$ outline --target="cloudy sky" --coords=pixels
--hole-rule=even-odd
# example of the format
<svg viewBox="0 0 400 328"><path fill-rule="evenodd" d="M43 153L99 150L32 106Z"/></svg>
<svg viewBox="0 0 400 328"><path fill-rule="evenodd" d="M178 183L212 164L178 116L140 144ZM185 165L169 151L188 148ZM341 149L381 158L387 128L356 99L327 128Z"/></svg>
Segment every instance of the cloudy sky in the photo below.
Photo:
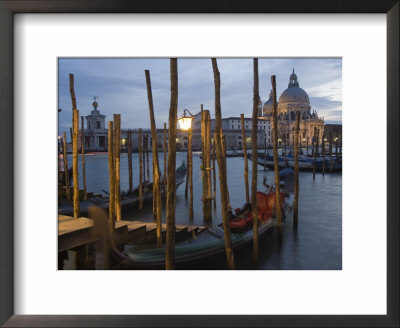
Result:
<svg viewBox="0 0 400 328"><path fill-rule="evenodd" d="M146 86L144 70L150 69L156 124L159 129L168 119L170 96L170 84L169 59L151 58L142 59L132 58L99 59L89 58L59 58L59 106L62 110L59 114L59 132L68 131L71 126L72 108L69 90L69 72L75 75L75 90L78 108L81 116L90 114L94 95L98 97L99 109L101 113L106 115L106 120L111 120L114 113L121 114L121 128L146 128L150 127ZM286 89L289 81L289 77L294 67L300 86L308 93L312 108L318 111L319 115L324 117L326 123L342 123L342 66L341 59L334 58L328 59L305 58L299 59L289 58L285 59L259 58L259 72L260 96L263 102L267 101L271 88L270 75L276 75L278 96ZM221 78L221 101L223 117L238 116L243 112L247 118L252 116L253 81L253 59L241 59L227 58L217 60ZM205 109L210 109L212 118L214 114L214 85L211 59L178 59L178 116L187 107L193 114L200 110L200 105L203 104Z"/></svg>

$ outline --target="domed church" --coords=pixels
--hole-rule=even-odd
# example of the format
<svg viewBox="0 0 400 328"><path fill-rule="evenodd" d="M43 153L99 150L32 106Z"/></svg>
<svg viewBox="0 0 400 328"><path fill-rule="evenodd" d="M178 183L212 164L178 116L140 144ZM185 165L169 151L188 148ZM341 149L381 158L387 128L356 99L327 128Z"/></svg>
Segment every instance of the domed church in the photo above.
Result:
<svg viewBox="0 0 400 328"><path fill-rule="evenodd" d="M311 146L314 135L314 128L319 129L319 145L321 142L324 131L324 120L320 118L315 110L311 112L311 107L308 95L299 85L294 69L289 78L288 88L280 95L277 109L278 121L278 141L279 145L294 146L296 112L300 110L300 146L303 147L307 145ZM272 89L269 98L263 105L263 117L268 118L272 121L273 106Z"/></svg>

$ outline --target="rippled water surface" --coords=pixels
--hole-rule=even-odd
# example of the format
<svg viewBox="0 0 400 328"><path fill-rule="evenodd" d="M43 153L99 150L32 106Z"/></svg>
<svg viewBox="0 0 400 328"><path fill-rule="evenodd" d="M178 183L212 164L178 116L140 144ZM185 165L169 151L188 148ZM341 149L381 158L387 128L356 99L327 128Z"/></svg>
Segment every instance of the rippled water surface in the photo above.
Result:
<svg viewBox="0 0 400 328"><path fill-rule="evenodd" d="M290 221L280 235L276 232L260 240L259 262L255 265L251 259L251 248L245 249L235 254L236 269L287 269L292 270L307 269L340 270L342 266L342 173L327 174L317 173L314 181L310 172L300 172L299 225L296 233ZM194 220L188 220L188 202L184 195L185 187L185 182L177 189L176 200L176 223L202 225L217 224L221 222L221 213L218 176L217 169L217 206L213 213L212 223L205 223L203 219L201 198L202 190L200 167L201 160L198 153L193 153ZM100 193L104 190L108 191L108 154L94 154L85 156L86 164L87 189L96 193ZM244 161L242 157L227 158L229 192L232 208L241 207L245 201L244 176ZM123 214L123 219L130 220L152 220L152 206L151 201L142 211L134 210ZM128 167L127 154L121 154L121 190L128 190ZM265 191L262 183L263 177L267 176L267 182L272 183L274 179L273 172L258 166L258 190ZM133 173L134 185L138 184L138 156L136 152L133 156ZM213 263L203 269L226 269L225 263ZM177 165L186 160L186 153L177 153ZM249 160L249 181L251 189L252 162ZM163 171L163 154L159 153L161 173ZM68 156L69 163L72 164L72 157ZM152 170L150 166L150 175Z"/></svg>

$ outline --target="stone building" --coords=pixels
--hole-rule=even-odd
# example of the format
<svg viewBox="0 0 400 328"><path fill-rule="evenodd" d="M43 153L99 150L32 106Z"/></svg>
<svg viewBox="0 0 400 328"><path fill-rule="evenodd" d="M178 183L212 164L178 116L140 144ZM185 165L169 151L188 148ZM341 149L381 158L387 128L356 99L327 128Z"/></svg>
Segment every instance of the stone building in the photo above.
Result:
<svg viewBox="0 0 400 328"><path fill-rule="evenodd" d="M320 118L315 110L311 111L311 106L308 95L300 86L293 68L293 71L289 78L288 88L282 92L279 98L277 109L278 121L278 144L281 145L294 146L296 112L300 110L300 146L311 145L314 137L314 128L319 129L319 142L320 144L324 133L324 120ZM263 104L263 117L272 123L272 113L273 109L272 90L269 97L269 99Z"/></svg>
<svg viewBox="0 0 400 328"><path fill-rule="evenodd" d="M229 117L227 118L222 118L222 125L223 133L226 137L227 145L227 149L232 150L238 149L242 149L243 142L242 138L241 127L241 117ZM257 144L258 148L262 148L271 144L271 128L270 121L261 116L259 116L257 124ZM252 118L244 118L245 126L245 133L246 137L247 147L251 147L252 129ZM193 132L193 140L194 138L194 133L198 130L200 134L201 118L200 112L193 116L192 126L194 127ZM214 131L215 125L215 119L211 119L211 130ZM260 109L258 114L262 113Z"/></svg>
<svg viewBox="0 0 400 328"><path fill-rule="evenodd" d="M86 116L86 129L84 129L85 150L90 151L107 151L108 130L105 125L105 120L106 116L100 113L100 112L97 108L98 106L97 97L95 97L94 101L92 104L94 109L91 112L91 114Z"/></svg>

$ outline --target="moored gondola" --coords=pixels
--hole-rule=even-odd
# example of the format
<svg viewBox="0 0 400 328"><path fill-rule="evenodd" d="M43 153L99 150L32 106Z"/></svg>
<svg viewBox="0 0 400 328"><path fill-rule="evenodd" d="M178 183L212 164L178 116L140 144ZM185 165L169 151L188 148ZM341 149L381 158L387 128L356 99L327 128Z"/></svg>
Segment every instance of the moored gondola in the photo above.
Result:
<svg viewBox="0 0 400 328"><path fill-rule="evenodd" d="M175 267L182 268L195 264L203 263L218 257L223 258L225 253L224 230L222 224L212 226L192 238L177 243L174 250L175 256ZM163 269L165 266L165 246L160 248L155 247L131 246L122 253L114 250L114 255L118 260L115 269ZM259 227L258 228L259 239L277 226L277 220L275 216L276 205L275 196L275 192L267 194L258 191L257 195ZM237 250L250 243L253 239L253 234L251 212L251 208L244 217L240 217L248 223L239 229L231 226L231 238L233 250ZM284 215L284 222L288 221L288 216L292 209L291 203L282 201L281 203ZM238 219L233 215L232 220ZM282 199L286 197L282 192Z"/></svg>
<svg viewBox="0 0 400 328"><path fill-rule="evenodd" d="M104 209L108 209L109 205L109 197L102 197L96 196L90 198L86 200L82 200L79 202L80 210L80 215L84 216L88 214L88 210L91 206L95 206ZM122 209L139 204L139 188L137 188L131 192L121 192L121 208ZM176 170L176 186L177 188L184 182L187 170L186 166L183 162ZM73 215L73 204L70 202L64 202L59 203L58 209L58 213L64 215ZM145 182L144 185L143 201L149 200L153 198L153 182ZM161 188L162 193L163 195L163 188Z"/></svg>

